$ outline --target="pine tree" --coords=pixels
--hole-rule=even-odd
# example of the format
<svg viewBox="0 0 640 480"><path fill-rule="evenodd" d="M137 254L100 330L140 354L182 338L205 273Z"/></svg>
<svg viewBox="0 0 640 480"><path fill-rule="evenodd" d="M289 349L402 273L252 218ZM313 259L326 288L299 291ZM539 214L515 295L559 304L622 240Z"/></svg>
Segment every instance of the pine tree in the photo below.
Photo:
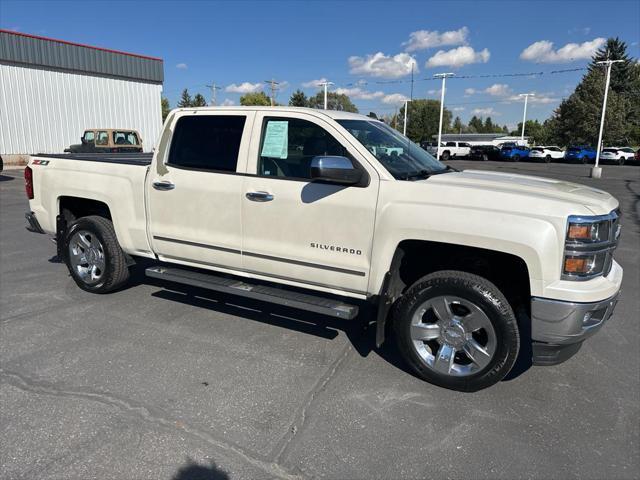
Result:
<svg viewBox="0 0 640 480"><path fill-rule="evenodd" d="M463 133L465 129L463 124L459 116L456 116L453 123L452 128L452 132L455 133L459 134Z"/></svg>
<svg viewBox="0 0 640 480"><path fill-rule="evenodd" d="M304 92L298 89L291 96L289 102L289 106L302 107L308 107L309 103L307 97Z"/></svg>
<svg viewBox="0 0 640 480"><path fill-rule="evenodd" d="M163 122L165 121L167 117L171 110L170 104L168 99L162 95L161 100L161 104L162 118Z"/></svg>
<svg viewBox="0 0 640 480"><path fill-rule="evenodd" d="M191 106L196 107L202 107L207 106L207 103L205 98L199 93L197 93L194 97Z"/></svg>
<svg viewBox="0 0 640 480"><path fill-rule="evenodd" d="M597 62L608 60L623 60L623 62L612 65L611 73L610 86L611 90L620 93L628 91L631 80L633 67L631 60L627 54L627 45L617 37L608 39L605 45L596 52L589 67L590 72L596 69L604 69L604 67L597 65Z"/></svg>
<svg viewBox="0 0 640 480"><path fill-rule="evenodd" d="M191 107L193 102L191 97L188 91L188 89L184 89L182 92L180 100L177 105L178 108L187 108Z"/></svg>

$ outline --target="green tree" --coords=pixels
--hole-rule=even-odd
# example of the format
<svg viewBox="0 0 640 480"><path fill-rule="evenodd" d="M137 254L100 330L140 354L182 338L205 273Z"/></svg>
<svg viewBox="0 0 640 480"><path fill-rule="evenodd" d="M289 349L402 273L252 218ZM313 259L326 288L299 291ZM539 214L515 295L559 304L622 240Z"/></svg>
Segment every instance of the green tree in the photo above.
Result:
<svg viewBox="0 0 640 480"><path fill-rule="evenodd" d="M474 115L469 121L468 126L469 133L483 133L484 131L484 124L481 118L478 117Z"/></svg>
<svg viewBox="0 0 640 480"><path fill-rule="evenodd" d="M456 133L460 134L465 132L465 127L462 122L459 116L456 116L453 123L452 128L452 133Z"/></svg>
<svg viewBox="0 0 640 480"><path fill-rule="evenodd" d="M195 107L202 107L207 106L207 103L205 98L199 93L197 93L194 97L192 102L192 106Z"/></svg>
<svg viewBox="0 0 640 480"><path fill-rule="evenodd" d="M162 121L164 122L169 113L170 113L171 109L169 101L166 97L162 96L161 99L161 103Z"/></svg>
<svg viewBox="0 0 640 480"><path fill-rule="evenodd" d="M337 110L358 113L358 109L352 102L348 96L344 94L339 94L332 92L328 92L327 99L327 105L329 110ZM312 108L323 109L324 107L324 92L319 92L314 96L310 97L308 106Z"/></svg>
<svg viewBox="0 0 640 480"><path fill-rule="evenodd" d="M307 97L304 92L298 89L291 96L289 102L289 106L302 107L307 107L309 103Z"/></svg>
<svg viewBox="0 0 640 480"><path fill-rule="evenodd" d="M270 98L265 93L261 91L261 92L248 93L244 95L240 98L240 104L244 106L270 106L271 102Z"/></svg>
<svg viewBox="0 0 640 480"><path fill-rule="evenodd" d="M551 143L549 141L547 127L546 123L541 123L537 120L527 120L525 126L525 137L529 137L530 143L534 143L538 145L543 145ZM522 122L519 122L517 127L510 135L517 136L521 135L522 129Z"/></svg>
<svg viewBox="0 0 640 480"><path fill-rule="evenodd" d="M420 99L409 102L407 115L408 119L407 124L407 136L413 141L417 143L424 140L433 141L433 136L438 134L440 106L440 101L431 99ZM445 107L443 114L443 132L450 131L452 112ZM404 118L404 105L400 110L398 114L399 121L395 122L397 130L402 131L403 126L402 122Z"/></svg>
<svg viewBox="0 0 640 480"><path fill-rule="evenodd" d="M178 108L188 108L192 106L193 101L190 94L189 95L188 89L184 89L182 92L180 100L177 104Z"/></svg>
<svg viewBox="0 0 640 480"><path fill-rule="evenodd" d="M610 92L609 90L603 137L604 145L625 144L637 144L640 140L640 102L638 96L638 87L640 87L639 66L630 61L626 52L626 44L618 39L609 38L605 46L595 54L587 72L572 94L557 107L547 125L549 141L563 145L576 144L589 144L595 146L597 142L604 93L606 69L596 63L606 58L623 60L623 63L612 64Z"/></svg>

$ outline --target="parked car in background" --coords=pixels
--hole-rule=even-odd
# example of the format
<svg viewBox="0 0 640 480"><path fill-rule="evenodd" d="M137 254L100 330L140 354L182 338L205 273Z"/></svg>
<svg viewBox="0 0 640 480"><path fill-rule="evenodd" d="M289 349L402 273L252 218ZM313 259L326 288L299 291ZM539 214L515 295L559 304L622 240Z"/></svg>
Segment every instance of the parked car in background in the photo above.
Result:
<svg viewBox="0 0 640 480"><path fill-rule="evenodd" d="M570 162L580 161L584 164L588 163L595 160L596 156L596 151L593 147L587 146L571 146L565 151L564 159Z"/></svg>
<svg viewBox="0 0 640 480"><path fill-rule="evenodd" d="M470 151L470 158L474 160L481 160L485 161L492 160L499 160L501 151L497 146L493 145L472 145Z"/></svg>
<svg viewBox="0 0 640 480"><path fill-rule="evenodd" d="M636 162L640 162L640 148L636 151L635 156L635 158Z"/></svg>
<svg viewBox="0 0 640 480"><path fill-rule="evenodd" d="M471 149L471 145L465 142L461 142L451 141L443 144L439 149L440 160L446 161L452 158L458 158L469 157Z"/></svg>
<svg viewBox="0 0 640 480"><path fill-rule="evenodd" d="M1 155L0 157L0 172L4 171L3 170L3 161Z"/></svg>
<svg viewBox="0 0 640 480"><path fill-rule="evenodd" d="M613 162L623 166L626 160L633 160L635 155L633 149L626 147L607 147L602 150L600 156L600 160L606 162Z"/></svg>
<svg viewBox="0 0 640 480"><path fill-rule="evenodd" d="M435 156L437 147L437 142L427 141L421 141L420 144L421 148Z"/></svg>
<svg viewBox="0 0 640 480"><path fill-rule="evenodd" d="M76 153L124 153L143 152L142 140L139 134L136 130L126 129L87 129L83 134L80 144L71 145L65 152Z"/></svg>
<svg viewBox="0 0 640 480"><path fill-rule="evenodd" d="M560 147L556 146L538 146L531 148L529 154L530 159L542 160L549 164L551 161L564 158L564 151Z"/></svg>
<svg viewBox="0 0 640 480"><path fill-rule="evenodd" d="M530 151L527 147L516 145L504 145L501 149L501 158L505 160L510 160L516 162L524 158L528 158Z"/></svg>

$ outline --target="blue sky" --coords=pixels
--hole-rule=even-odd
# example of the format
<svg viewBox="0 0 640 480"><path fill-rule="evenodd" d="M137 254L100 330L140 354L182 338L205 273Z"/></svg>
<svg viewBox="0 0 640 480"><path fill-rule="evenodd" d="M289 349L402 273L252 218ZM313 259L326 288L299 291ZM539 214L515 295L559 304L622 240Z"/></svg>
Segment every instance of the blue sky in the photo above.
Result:
<svg viewBox="0 0 640 480"><path fill-rule="evenodd" d="M413 98L439 98L440 82L431 79L436 72L454 72L460 78L448 80L445 104L466 122L473 114L492 117L498 123L513 126L522 118L522 103L516 95L523 92L536 92L527 118L546 119L561 99L571 93L584 72L547 73L553 71L585 67L592 50L609 36L618 36L628 43L631 56L640 57L640 1L528 1L372 2L362 1L340 2L290 2L122 1L108 2L26 1L0 0L0 28L164 58L165 66L164 92L174 106L183 87L211 98L206 85L215 82L223 87L218 93L218 102L238 103L240 92L265 88L264 80L274 78L284 83L277 100L285 103L297 87L313 95L316 81L324 78L336 83L332 88L350 95L361 112L391 113L411 93L410 68L414 64ZM544 75L476 78L483 75L519 74L546 71Z"/></svg>

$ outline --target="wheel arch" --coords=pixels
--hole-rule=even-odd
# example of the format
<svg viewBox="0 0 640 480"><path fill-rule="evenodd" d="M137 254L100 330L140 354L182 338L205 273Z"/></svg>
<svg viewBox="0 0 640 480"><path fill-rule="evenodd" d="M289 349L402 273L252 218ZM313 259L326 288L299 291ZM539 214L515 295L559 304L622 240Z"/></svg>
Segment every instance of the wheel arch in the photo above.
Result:
<svg viewBox="0 0 640 480"><path fill-rule="evenodd" d="M397 245L377 296L378 310L376 321L376 343L379 347L385 341L388 315L392 307L408 288L416 281L427 274L444 270L455 270L475 274L487 279L502 291L514 310L521 308L530 311L531 285L531 272L525 259L512 253L480 247L460 244L455 244L419 239L401 240Z"/></svg>

